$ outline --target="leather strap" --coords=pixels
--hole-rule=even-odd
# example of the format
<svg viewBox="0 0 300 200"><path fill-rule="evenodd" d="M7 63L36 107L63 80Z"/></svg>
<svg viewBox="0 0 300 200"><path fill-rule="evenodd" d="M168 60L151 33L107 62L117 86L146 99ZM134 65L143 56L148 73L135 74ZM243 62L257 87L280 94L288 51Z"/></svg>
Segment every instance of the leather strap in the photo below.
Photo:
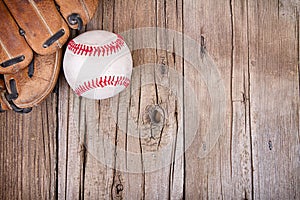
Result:
<svg viewBox="0 0 300 200"><path fill-rule="evenodd" d="M56 2L60 7L60 11L65 19L68 23L71 28L76 29L80 29L80 27L85 25L90 21L94 14L98 6L99 2L99 0L56 0ZM76 24L76 19L77 17L79 21L78 20ZM81 19L82 23L80 26L81 21L79 22Z"/></svg>

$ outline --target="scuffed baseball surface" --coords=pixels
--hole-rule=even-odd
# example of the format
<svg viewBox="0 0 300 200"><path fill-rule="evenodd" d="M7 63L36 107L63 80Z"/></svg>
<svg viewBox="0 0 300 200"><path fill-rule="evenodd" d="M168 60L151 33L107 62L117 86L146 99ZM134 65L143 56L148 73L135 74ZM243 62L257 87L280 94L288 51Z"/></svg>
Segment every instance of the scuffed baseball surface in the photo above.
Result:
<svg viewBox="0 0 300 200"><path fill-rule="evenodd" d="M66 79L70 86L75 92L79 96L85 97L91 99L104 99L112 97L118 94L129 86L132 72L133 63L131 53L122 36L106 31L95 30L86 32L78 36L69 42L64 56L63 65L64 72Z"/></svg>

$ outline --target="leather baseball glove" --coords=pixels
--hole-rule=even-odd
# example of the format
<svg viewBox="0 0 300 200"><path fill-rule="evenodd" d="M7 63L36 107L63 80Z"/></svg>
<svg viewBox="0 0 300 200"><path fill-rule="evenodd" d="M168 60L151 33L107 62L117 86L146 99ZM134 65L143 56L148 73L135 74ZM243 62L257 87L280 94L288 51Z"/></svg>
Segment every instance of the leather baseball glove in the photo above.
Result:
<svg viewBox="0 0 300 200"><path fill-rule="evenodd" d="M69 27L80 30L83 26L87 24L93 16L98 6L98 0L4 0L0 0L0 102L0 111L11 110L22 113L27 113L31 111L32 107L37 105L47 97L53 89L57 81L60 69L62 54L61 48L67 41L69 37Z"/></svg>

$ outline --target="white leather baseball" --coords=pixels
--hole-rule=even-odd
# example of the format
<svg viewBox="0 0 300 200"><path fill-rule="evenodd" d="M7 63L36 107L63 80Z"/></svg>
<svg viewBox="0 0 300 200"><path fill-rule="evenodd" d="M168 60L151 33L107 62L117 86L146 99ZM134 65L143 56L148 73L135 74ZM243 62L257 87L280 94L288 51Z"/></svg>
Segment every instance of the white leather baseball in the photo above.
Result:
<svg viewBox="0 0 300 200"><path fill-rule="evenodd" d="M114 96L122 91L129 86L132 72L132 65L133 65L131 53L128 47L121 36L110 32L97 30L86 32L78 36L69 42L66 50L63 63L64 73L67 81L76 94L90 99L105 99Z"/></svg>

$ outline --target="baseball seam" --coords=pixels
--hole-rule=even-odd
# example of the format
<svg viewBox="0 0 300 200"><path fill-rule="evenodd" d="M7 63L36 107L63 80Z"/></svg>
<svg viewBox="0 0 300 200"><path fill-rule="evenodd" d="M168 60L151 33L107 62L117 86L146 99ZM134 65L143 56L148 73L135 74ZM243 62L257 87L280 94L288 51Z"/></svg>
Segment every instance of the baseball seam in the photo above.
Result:
<svg viewBox="0 0 300 200"><path fill-rule="evenodd" d="M128 87L130 83L130 79L124 76L104 76L102 77L101 77L84 82L83 84L79 86L75 89L75 93L79 96L90 90L98 88L103 88L109 86L125 86L126 89Z"/></svg>
<svg viewBox="0 0 300 200"><path fill-rule="evenodd" d="M116 53L120 51L125 45L125 43L122 37L123 36L117 35L117 39L116 40L111 42L111 43L100 46L87 45L83 44L77 43L73 40L70 41L68 45L68 49L76 55L91 56L95 56L102 57L111 55Z"/></svg>

